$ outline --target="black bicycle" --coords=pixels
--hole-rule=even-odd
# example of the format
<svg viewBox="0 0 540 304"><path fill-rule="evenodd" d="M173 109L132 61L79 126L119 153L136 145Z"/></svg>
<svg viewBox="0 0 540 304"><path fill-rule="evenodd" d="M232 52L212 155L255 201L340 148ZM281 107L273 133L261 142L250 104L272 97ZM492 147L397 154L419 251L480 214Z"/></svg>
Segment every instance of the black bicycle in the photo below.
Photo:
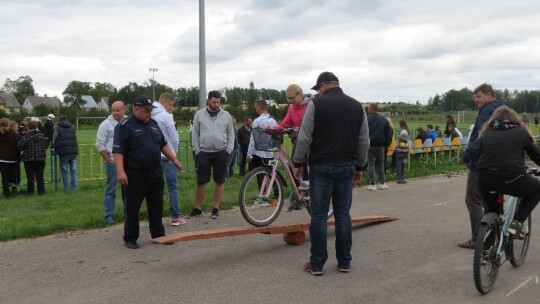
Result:
<svg viewBox="0 0 540 304"><path fill-rule="evenodd" d="M503 206L500 210L500 214L494 213L488 213L483 217L481 226L479 230L474 255L473 270L475 286L480 293L485 294L489 293L492 289L494 285L501 265L508 260L515 267L521 266L524 262L529 248L531 232L531 215L523 223L524 238L510 234L508 230L521 199L510 195L505 202L503 195L499 194L499 201ZM527 169L527 174L540 176L540 170L536 168Z"/></svg>

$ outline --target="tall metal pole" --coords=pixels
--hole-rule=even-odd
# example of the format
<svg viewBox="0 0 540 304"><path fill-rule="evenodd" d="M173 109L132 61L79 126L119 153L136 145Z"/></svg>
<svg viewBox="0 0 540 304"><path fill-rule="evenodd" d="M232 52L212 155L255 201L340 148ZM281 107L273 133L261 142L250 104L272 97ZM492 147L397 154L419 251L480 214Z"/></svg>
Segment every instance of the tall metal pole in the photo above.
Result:
<svg viewBox="0 0 540 304"><path fill-rule="evenodd" d="M200 78L199 91L200 89L199 96L199 109L205 108L206 104L206 71L205 48L205 7L204 0L199 0L199 62Z"/></svg>
<svg viewBox="0 0 540 304"><path fill-rule="evenodd" d="M155 90L154 85L155 87L154 73L158 71L158 68L149 68L149 71L152 72L152 86L153 96L153 100L151 101L156 101L155 96Z"/></svg>

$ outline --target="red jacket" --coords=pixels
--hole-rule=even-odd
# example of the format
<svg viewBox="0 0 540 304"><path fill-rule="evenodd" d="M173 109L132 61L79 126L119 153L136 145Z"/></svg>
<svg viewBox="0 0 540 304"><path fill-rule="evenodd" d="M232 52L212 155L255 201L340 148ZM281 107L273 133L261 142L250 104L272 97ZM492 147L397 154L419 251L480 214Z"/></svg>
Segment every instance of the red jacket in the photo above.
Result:
<svg viewBox="0 0 540 304"><path fill-rule="evenodd" d="M289 128L300 127L304 114L308 104L309 103L305 102L299 105L290 105L289 107L286 115L282 122L278 125L274 127L275 129L282 130L286 128Z"/></svg>

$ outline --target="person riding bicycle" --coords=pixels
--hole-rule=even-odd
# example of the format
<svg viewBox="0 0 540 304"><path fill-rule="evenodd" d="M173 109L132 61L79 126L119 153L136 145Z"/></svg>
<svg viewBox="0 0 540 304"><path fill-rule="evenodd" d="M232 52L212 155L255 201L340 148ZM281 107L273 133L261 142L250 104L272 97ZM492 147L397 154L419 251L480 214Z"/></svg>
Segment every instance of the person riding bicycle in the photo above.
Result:
<svg viewBox="0 0 540 304"><path fill-rule="evenodd" d="M500 106L482 128L479 134L477 172L481 194L486 205L485 214L492 212L498 213L501 207L497 200L499 193L506 194L522 198L510 227L508 231L516 237L522 238L524 234L522 224L529 216L540 200L540 181L526 173L524 151L538 165L540 165L540 151L529 129L519 118L518 113L506 106Z"/></svg>
<svg viewBox="0 0 540 304"><path fill-rule="evenodd" d="M304 98L303 90L298 84L290 84L286 90L286 97L291 103L284 118L281 123L274 127L274 129L282 130L288 128L294 128L297 134L301 124L307 107L309 103L314 97L310 97ZM303 179L303 183L296 183L300 190L309 190L309 185L308 181L309 179L307 165L306 161L303 165L304 169ZM292 201L286 211L299 210L301 206ZM293 145L293 150L291 155L294 155L296 147L296 137L291 138Z"/></svg>

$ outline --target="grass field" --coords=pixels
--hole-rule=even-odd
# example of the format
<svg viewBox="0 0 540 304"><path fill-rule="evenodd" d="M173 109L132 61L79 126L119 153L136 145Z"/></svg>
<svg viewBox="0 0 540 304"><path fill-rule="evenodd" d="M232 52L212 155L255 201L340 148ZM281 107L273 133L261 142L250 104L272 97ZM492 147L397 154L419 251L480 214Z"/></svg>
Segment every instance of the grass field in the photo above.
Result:
<svg viewBox="0 0 540 304"><path fill-rule="evenodd" d="M77 134L79 142L83 146L79 159L79 186L76 192L64 192L62 185L57 192L51 180L52 162L48 158L46 173L46 194L42 196L28 196L20 194L10 199L0 198L0 241L47 235L55 233L104 227L105 223L103 217L103 192L105 181L102 177L102 164L99 155L93 147L97 130L79 130ZM181 147L177 157L183 162L185 171L179 174L180 205L182 213L186 213L194 206L194 198L195 176L191 151L188 144L189 136L189 130L187 126L179 126L179 132ZM411 178L439 174L447 174L458 171L464 171L466 167L456 164L455 155L451 158L447 155L437 157L437 166L434 165L433 156L429 159L413 156L410 164L411 168L405 171L406 178ZM225 194L222 204L222 209L229 209L238 205L238 189L243 177L236 175L226 181ZM204 205L206 211L210 211L212 198L213 187L210 183L207 188L207 194ZM122 221L122 206L118 190L115 218L118 223ZM415 121L409 124L411 130L434 122L424 121ZM464 134L468 135L468 124L458 125ZM168 196L165 195L164 216L168 215ZM388 182L396 179L392 171L387 177ZM142 218L146 218L146 210L144 206L141 212ZM366 175L361 185L366 185ZM538 135L538 130L534 127L534 133ZM286 144L290 149L290 142L286 140Z"/></svg>

